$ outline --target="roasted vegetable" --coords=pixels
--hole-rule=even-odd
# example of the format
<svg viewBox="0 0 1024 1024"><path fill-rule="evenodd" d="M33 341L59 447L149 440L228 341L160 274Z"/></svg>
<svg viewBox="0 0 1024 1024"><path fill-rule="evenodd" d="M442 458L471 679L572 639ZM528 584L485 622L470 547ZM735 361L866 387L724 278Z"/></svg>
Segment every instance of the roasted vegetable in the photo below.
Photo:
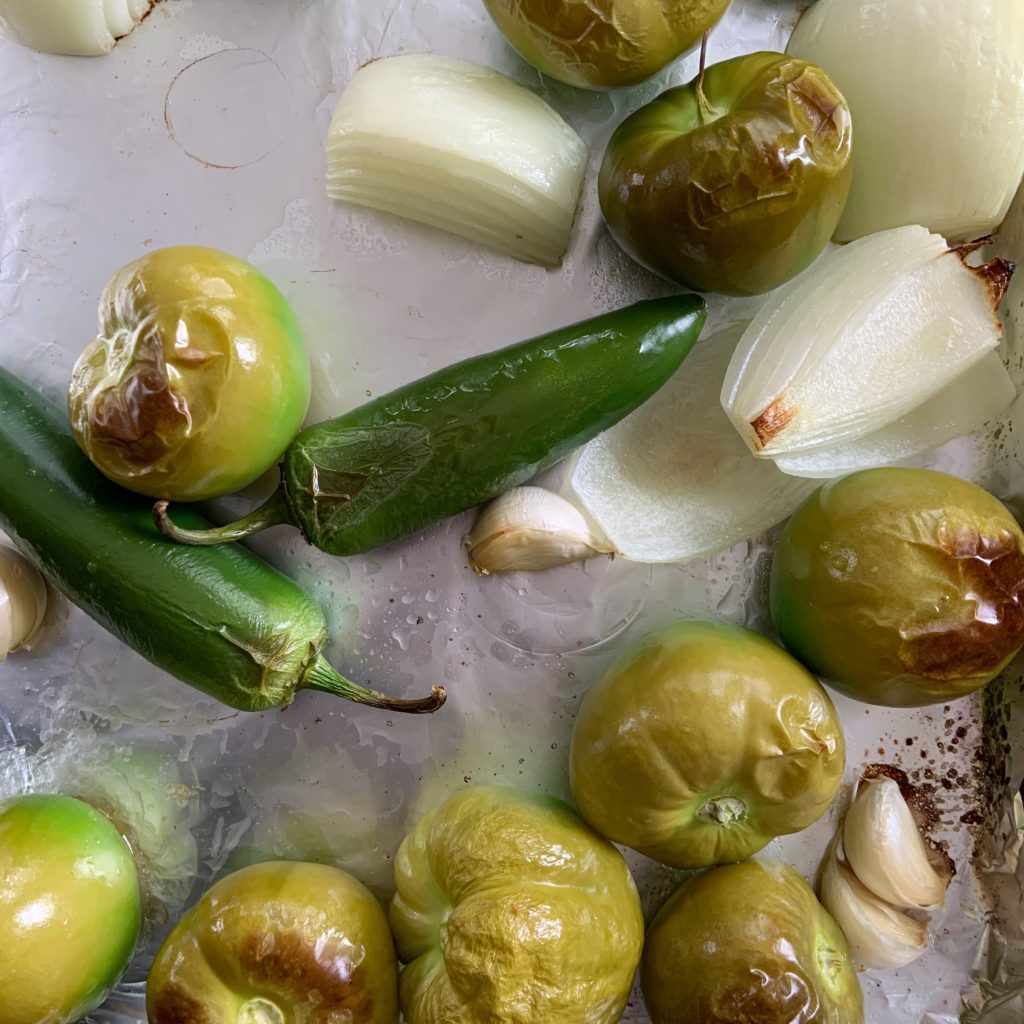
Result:
<svg viewBox="0 0 1024 1024"><path fill-rule="evenodd" d="M446 1024L485 1021L506 1024L616 1024L628 999L643 940L643 923L638 895L628 868L616 849L590 831L561 801L507 788L475 787L459 793L427 815L401 845L394 868L397 892L389 913L400 956L406 964L400 979L401 1004L407 1024Z"/></svg>
<svg viewBox="0 0 1024 1024"><path fill-rule="evenodd" d="M158 666L232 707L254 711L290 703L299 688L319 689L365 704L397 711L430 712L445 700L441 687L423 700L404 701L389 698L344 679L320 656L328 636L323 611L291 581L239 546L213 551L197 551L167 543L154 528L148 501L116 488L95 470L67 433L61 413L6 371L0 368L0 525L66 595L112 632ZM198 530L209 524L189 512L189 523Z"/></svg>
<svg viewBox="0 0 1024 1024"><path fill-rule="evenodd" d="M342 1024L397 1024L397 961L385 914L371 893L350 874L328 865L269 861L239 870L213 885L175 927L156 955L147 983L148 1024Z"/></svg>
<svg viewBox="0 0 1024 1024"><path fill-rule="evenodd" d="M82 353L74 368L69 393L69 413L76 440L100 471L125 488L154 497L191 502L224 495L247 485L275 463L301 426L310 398L310 368L298 321L280 291L255 267L227 253L207 248L183 246L153 251L119 269L107 284L100 302L99 335Z"/></svg>
<svg viewBox="0 0 1024 1024"><path fill-rule="evenodd" d="M613 236L634 259L674 281L699 290L749 296L774 289L810 265L829 240L843 210L852 176L852 126L845 100L823 70L814 65L776 53L761 52L730 59L707 68L690 84L671 89L629 116L611 137L600 171L599 196L604 217Z"/></svg>
<svg viewBox="0 0 1024 1024"><path fill-rule="evenodd" d="M498 351L468 359L376 399L339 418L310 428L299 435L285 454L282 485L266 504L231 526L199 531L172 523L162 502L154 511L160 529L169 537L187 544L216 544L242 538L277 523L297 525L312 544L335 555L348 555L367 551L487 500L523 482L614 423L652 395L674 373L698 337L706 316L704 301L695 295L681 295L637 304Z"/></svg>
<svg viewBox="0 0 1024 1024"><path fill-rule="evenodd" d="M770 604L773 622L783 642L809 669L848 695L870 703L901 707L945 703L982 688L1008 664L1024 643L1024 533L1008 510L979 486L946 474L921 469L886 468L856 472L817 489L786 524L778 546L771 575Z"/></svg>
<svg viewBox="0 0 1024 1024"><path fill-rule="evenodd" d="M141 924L139 881L130 850L120 833L99 811L78 800L53 794L15 797L0 804L0 1002L0 1020L5 1024L73 1024L100 1005L126 968L134 948Z"/></svg>

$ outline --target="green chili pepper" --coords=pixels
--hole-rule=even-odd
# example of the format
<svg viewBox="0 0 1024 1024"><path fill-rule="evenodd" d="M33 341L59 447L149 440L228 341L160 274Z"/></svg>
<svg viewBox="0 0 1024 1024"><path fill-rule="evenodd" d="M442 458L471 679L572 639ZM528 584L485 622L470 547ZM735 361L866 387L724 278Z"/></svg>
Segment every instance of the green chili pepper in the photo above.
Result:
<svg viewBox="0 0 1024 1024"><path fill-rule="evenodd" d="M281 485L268 502L234 524L210 530L188 530L171 522L165 501L153 507L157 525L167 537L189 544L214 544L237 540L276 524L294 524L315 546L339 556L360 553L415 532L433 522L465 510L522 483L612 425L648 399L672 376L699 336L707 315L704 301L696 295L682 295L643 302L444 369L299 434L284 456Z"/></svg>

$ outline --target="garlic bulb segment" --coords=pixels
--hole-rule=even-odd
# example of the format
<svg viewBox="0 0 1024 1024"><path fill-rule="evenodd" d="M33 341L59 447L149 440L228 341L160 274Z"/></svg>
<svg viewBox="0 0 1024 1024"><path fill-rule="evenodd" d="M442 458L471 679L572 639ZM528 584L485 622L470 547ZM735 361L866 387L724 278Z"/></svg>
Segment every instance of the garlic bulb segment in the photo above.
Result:
<svg viewBox="0 0 1024 1024"><path fill-rule="evenodd" d="M845 445L888 428L970 370L998 345L1003 331L996 312L1015 268L999 258L979 268L966 262L975 245L950 250L942 238L914 225L869 236L831 253L782 292L773 294L745 331L727 371L721 394L722 405L752 451L770 458Z"/></svg>
<svg viewBox="0 0 1024 1024"><path fill-rule="evenodd" d="M351 78L338 103L330 127L327 146L327 191L331 197L408 218L464 237L528 262L556 266L566 251L582 187L588 151L579 136L538 96L496 71L456 59L425 54L381 58L363 66Z"/></svg>
<svg viewBox="0 0 1024 1024"><path fill-rule="evenodd" d="M937 871L911 811L896 782L889 778L881 777L861 781L845 820L842 836L846 859L861 883L882 900L896 907L926 909L942 906L951 877L947 870Z"/></svg>
<svg viewBox="0 0 1024 1024"><path fill-rule="evenodd" d="M1019 0L928 0L924 2L866 2L862 0L819 0L808 8L789 42L788 53L824 66L849 103L856 131L856 153L852 188L835 237L844 241L905 224L921 224L955 242L988 233L1002 223L1024 172L1024 17Z"/></svg>
<svg viewBox="0 0 1024 1024"><path fill-rule="evenodd" d="M848 943L853 960L858 969L896 969L907 965L920 957L927 948L927 922L915 919L880 899L860 882L843 857L842 844L837 837L830 846L822 871L820 887L821 901L843 931Z"/></svg>
<svg viewBox="0 0 1024 1024"><path fill-rule="evenodd" d="M13 547L0 540L0 661L9 653L30 645L42 624L48 606L48 591L44 580L36 568Z"/></svg>
<svg viewBox="0 0 1024 1024"><path fill-rule="evenodd" d="M110 52L117 39L130 33L150 10L153 0L0 0L0 30L25 46L47 53L82 56L101 56Z"/></svg>
<svg viewBox="0 0 1024 1024"><path fill-rule="evenodd" d="M542 570L611 553L614 549L591 526L585 516L565 498L541 487L525 486L515 488L491 502L480 513L471 531L462 541L471 566L478 574Z"/></svg>

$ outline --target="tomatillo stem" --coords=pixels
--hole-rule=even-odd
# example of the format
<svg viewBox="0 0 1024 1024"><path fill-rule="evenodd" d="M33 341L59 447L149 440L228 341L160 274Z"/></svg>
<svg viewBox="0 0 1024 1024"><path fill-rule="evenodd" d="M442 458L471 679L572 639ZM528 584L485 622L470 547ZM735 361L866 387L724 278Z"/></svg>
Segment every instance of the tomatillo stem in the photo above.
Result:
<svg viewBox="0 0 1024 1024"><path fill-rule="evenodd" d="M260 997L256 997L245 1002L240 1008L237 1015L237 1024L285 1024L285 1016L279 1007L274 1003Z"/></svg>
<svg viewBox="0 0 1024 1024"><path fill-rule="evenodd" d="M280 486L266 502L245 516L228 525L202 530L189 530L177 527L168 515L169 502L161 499L155 503L152 511L154 523L161 534L170 539L179 543L196 546L211 546L240 540L273 526L293 523L293 518L284 489Z"/></svg>
<svg viewBox="0 0 1024 1024"><path fill-rule="evenodd" d="M429 714L439 709L446 702L446 692L443 686L434 685L428 697L413 699L393 698L358 685L343 676L319 654L303 674L300 687L329 693L368 706L401 713L418 714Z"/></svg>
<svg viewBox="0 0 1024 1024"><path fill-rule="evenodd" d="M699 71L695 87L699 122L702 127L720 118L723 112L710 104L706 97L703 86L706 67L707 50L710 32L706 32L702 38Z"/></svg>
<svg viewBox="0 0 1024 1024"><path fill-rule="evenodd" d="M699 817L707 821L720 825L725 828L744 823L747 817L747 807L745 802L738 798L730 796L724 796L709 800L704 804L699 813Z"/></svg>

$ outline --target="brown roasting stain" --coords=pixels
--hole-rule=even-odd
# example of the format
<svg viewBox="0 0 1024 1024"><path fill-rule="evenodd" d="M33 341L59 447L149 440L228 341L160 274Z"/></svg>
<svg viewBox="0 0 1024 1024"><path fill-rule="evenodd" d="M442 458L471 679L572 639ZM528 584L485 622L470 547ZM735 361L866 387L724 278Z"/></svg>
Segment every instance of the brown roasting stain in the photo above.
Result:
<svg viewBox="0 0 1024 1024"><path fill-rule="evenodd" d="M210 1016L200 1002L178 985L173 984L161 990L152 998L149 1010L149 1024L221 1024Z"/></svg>
<svg viewBox="0 0 1024 1024"><path fill-rule="evenodd" d="M272 943L267 942L268 934L247 934L239 949L239 965L255 985L266 984L274 991L291 996L299 1002L306 1002L314 989L319 995L319 1001L308 1017L309 1024L322 1024L342 1018L355 1024L372 1021L375 1003L366 986L365 972L362 965L356 965L338 949L320 959L308 939L299 932L276 931L271 933Z"/></svg>
<svg viewBox="0 0 1024 1024"><path fill-rule="evenodd" d="M835 115L843 106L843 100L839 93L813 69L805 68L801 74L787 86L790 97L800 108L813 128L812 137L816 140L825 140L834 148L848 136L849 117L845 118L842 125Z"/></svg>
<svg viewBox="0 0 1024 1024"><path fill-rule="evenodd" d="M795 964L784 958L771 958L765 961L750 963L749 983L735 985L723 991L714 993L702 1001L700 1020L714 1021L723 1024L826 1024L825 1008L820 1006L803 974Z"/></svg>
<svg viewBox="0 0 1024 1024"><path fill-rule="evenodd" d="M951 248L948 252L955 254L967 268L984 283L989 293L994 315L1008 290L1016 269L1015 262L1002 258L997 258L986 264L975 266L968 262L970 255L993 242L992 236L985 236ZM1001 323L996 316L996 326L1001 334L1002 327Z"/></svg>
<svg viewBox="0 0 1024 1024"><path fill-rule="evenodd" d="M798 411L795 407L786 405L783 398L778 398L769 405L751 424L756 436L758 450L762 449L794 420Z"/></svg>

